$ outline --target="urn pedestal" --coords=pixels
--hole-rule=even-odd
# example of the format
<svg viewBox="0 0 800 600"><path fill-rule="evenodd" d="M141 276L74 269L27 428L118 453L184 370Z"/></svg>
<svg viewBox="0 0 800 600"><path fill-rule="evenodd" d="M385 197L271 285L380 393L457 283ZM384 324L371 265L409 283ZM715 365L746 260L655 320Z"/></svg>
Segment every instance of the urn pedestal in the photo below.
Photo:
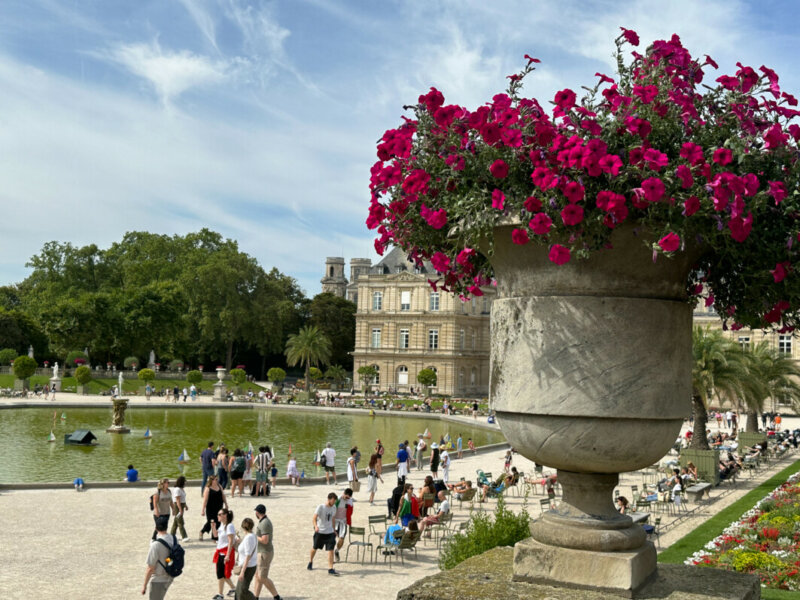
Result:
<svg viewBox="0 0 800 600"><path fill-rule="evenodd" d="M692 258L681 252L674 260L660 255L655 264L646 243L628 227L619 228L612 237L613 249L598 252L588 259L557 266L548 260L546 247L512 245L509 226L495 230L495 253L492 259L499 290L491 314L492 339L489 394L501 428L512 446L529 459L556 469L563 492L561 502L532 526L532 539L519 543L515 551L514 580L602 589L629 596L656 572L656 553L641 527L616 511L612 500L619 473L647 467L660 459L672 445L688 412L691 394L691 309L686 300L685 285Z"/></svg>
<svg viewBox="0 0 800 600"><path fill-rule="evenodd" d="M113 406L112 426L105 430L110 433L129 433L131 429L124 425L124 416L128 403L128 399L112 398Z"/></svg>

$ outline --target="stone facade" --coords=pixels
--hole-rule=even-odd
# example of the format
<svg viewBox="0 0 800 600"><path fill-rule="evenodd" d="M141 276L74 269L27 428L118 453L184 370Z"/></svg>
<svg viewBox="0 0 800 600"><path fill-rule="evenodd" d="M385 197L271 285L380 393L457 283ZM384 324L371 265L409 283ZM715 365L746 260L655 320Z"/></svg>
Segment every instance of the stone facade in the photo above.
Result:
<svg viewBox="0 0 800 600"><path fill-rule="evenodd" d="M322 293L331 293L340 297L345 297L345 293L348 282L344 275L345 259L340 257L327 257L325 265L325 274L321 280L322 288Z"/></svg>
<svg viewBox="0 0 800 600"><path fill-rule="evenodd" d="M370 382L373 390L406 392L420 387L416 380L417 373L424 368L433 368L439 377L433 393L459 396L484 397L488 396L489 360L489 312L494 289L487 289L483 297L464 302L452 294L433 291L427 280L435 278L435 272L430 265L417 266L407 261L401 250L395 248L376 265L367 267L366 259L354 259L351 263L351 281L347 288L347 297L357 303L354 361L354 384L357 389L364 386L357 371L361 366L374 365L379 373L376 381Z"/></svg>
<svg viewBox="0 0 800 600"><path fill-rule="evenodd" d="M733 330L729 328L724 334L728 338L738 342L742 347L751 349L757 344L766 340L770 347L796 360L800 360L800 354L797 350L797 344L796 333L790 332L782 334L775 331L754 330L747 328ZM693 316L694 326L709 326L713 329L722 329L722 322L718 314L710 308L704 308L701 303L695 310ZM728 322L729 327L732 323Z"/></svg>

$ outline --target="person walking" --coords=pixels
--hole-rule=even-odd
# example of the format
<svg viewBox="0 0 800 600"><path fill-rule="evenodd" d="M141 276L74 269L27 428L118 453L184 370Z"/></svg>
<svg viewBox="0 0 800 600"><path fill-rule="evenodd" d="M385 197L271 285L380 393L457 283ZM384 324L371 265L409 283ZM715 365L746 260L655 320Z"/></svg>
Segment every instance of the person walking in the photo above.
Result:
<svg viewBox="0 0 800 600"><path fill-rule="evenodd" d="M332 492L328 494L326 502L318 506L313 517L314 532L313 545L307 567L308 571L313 569L313 561L317 550L325 549L328 554L328 573L332 575L338 575L334 568L334 551L336 540L333 521L336 510L337 495Z"/></svg>
<svg viewBox="0 0 800 600"><path fill-rule="evenodd" d="M231 577L235 563L235 556L236 552L234 547L236 534L235 527L232 522L233 518L233 512L226 509L221 509L218 513L218 517L220 522L219 533L213 560L216 566L216 575L218 583L218 594L214 596L212 600L223 600L224 585L227 583L233 591L234 587Z"/></svg>
<svg viewBox="0 0 800 600"><path fill-rule="evenodd" d="M208 480L208 484L205 489L202 503L201 515L206 517L206 522L201 530L199 538L202 542L204 534L210 531L212 536L212 540L218 540L218 529L219 524L218 513L221 509L228 507L224 492L219 483L216 475L211 475Z"/></svg>
<svg viewBox="0 0 800 600"><path fill-rule="evenodd" d="M417 433L417 442L415 446L415 458L417 470L423 470L424 466L424 452L427 448L427 444L422 433Z"/></svg>
<svg viewBox="0 0 800 600"><path fill-rule="evenodd" d="M291 484L299 487L300 475L297 466L297 462L292 453L289 453L287 459L287 476L290 480Z"/></svg>
<svg viewBox="0 0 800 600"><path fill-rule="evenodd" d="M257 539L253 532L254 524L253 520L249 518L245 518L241 524L241 529L244 533L244 536L240 542L238 548L238 560L237 564L238 576L234 595L236 600L249 600L255 597L249 590L251 582L257 570Z"/></svg>
<svg viewBox="0 0 800 600"><path fill-rule="evenodd" d="M177 478L175 486L172 490L173 508L174 517L170 533L173 537L179 528L182 538L183 543L189 541L185 526L185 512L188 508L186 501L186 494L184 488L186 481L186 477L182 475Z"/></svg>
<svg viewBox="0 0 800 600"><path fill-rule="evenodd" d="M272 461L272 457L267 451L267 447L262 445L259 449L259 454L252 460L256 469L256 494L260 496L262 495L266 496L267 494L269 465Z"/></svg>
<svg viewBox="0 0 800 600"><path fill-rule="evenodd" d="M397 475L398 485L404 484L409 473L409 454L404 443L400 443L396 456L397 468Z"/></svg>
<svg viewBox="0 0 800 600"><path fill-rule="evenodd" d="M352 498L353 490L349 488L344 490L343 495L336 501L336 512L334 516L334 528L336 535L335 559L338 563L340 559L339 552L346 538L348 528L352 522L352 515L354 507L354 501Z"/></svg>
<svg viewBox="0 0 800 600"><path fill-rule="evenodd" d="M449 471L451 460L449 453L446 446L441 448L440 455L440 463L442 470L442 480L446 485L449 480Z"/></svg>
<svg viewBox="0 0 800 600"><path fill-rule="evenodd" d="M367 475L368 473L368 486L367 491L370 491L369 503L373 504L374 500L374 496L377 490L377 483L379 479L383 483L381 475L382 467L381 458L377 453L373 453L368 464Z"/></svg>
<svg viewBox="0 0 800 600"><path fill-rule="evenodd" d="M335 461L336 451L332 447L331 443L327 441L326 448L322 452L325 461L324 468L325 469L326 485L330 483L330 476L332 472L334 483L336 482Z"/></svg>
<svg viewBox="0 0 800 600"><path fill-rule="evenodd" d="M151 542L146 562L146 569L144 582L141 592L142 596L147 593L148 582L150 586L149 600L163 600L169 587L173 581L173 577L169 576L164 567L170 554L170 550L175 543L175 537L167 532L169 516L163 515L156 518L155 525L157 533L156 539Z"/></svg>
<svg viewBox="0 0 800 600"><path fill-rule="evenodd" d="M163 515L168 520L173 507L172 494L169 488L169 481L166 477L159 481L156 492L152 495L151 500L154 521ZM157 529L154 529L151 540L156 540L157 536Z"/></svg>
<svg viewBox="0 0 800 600"><path fill-rule="evenodd" d="M216 457L216 461L215 465L217 473L219 484L223 489L226 489L229 479L229 463L228 450L222 443Z"/></svg>
<svg viewBox="0 0 800 600"><path fill-rule="evenodd" d="M201 488L201 494L203 494L205 490L207 481L209 476L214 474L214 458L215 458L213 449L214 443L213 441L209 441L206 449L201 453L200 460L202 468L203 478Z"/></svg>
<svg viewBox="0 0 800 600"><path fill-rule="evenodd" d="M440 452L438 444L435 441L431 446L430 470L434 478L434 479L438 479L438 470L440 459Z"/></svg>
<svg viewBox="0 0 800 600"><path fill-rule="evenodd" d="M353 447L350 451L350 456L347 461L347 479L350 485L350 489L360 488L360 483L358 479L356 456L357 448Z"/></svg>
<svg viewBox="0 0 800 600"><path fill-rule="evenodd" d="M463 440L462 435L460 432L457 439L456 447L457 451L457 457L459 460L463 458Z"/></svg>
<svg viewBox="0 0 800 600"><path fill-rule="evenodd" d="M273 596L274 600L281 600L281 596L279 595L273 582L269 577L270 566L274 557L273 536L273 526L266 514L266 507L262 504L255 506L255 514L258 521L256 532L257 543L257 564L255 594L256 598L260 597L262 586L267 588L268 592Z"/></svg>
<svg viewBox="0 0 800 600"><path fill-rule="evenodd" d="M231 494L232 498L235 497L237 487L239 490L240 499L242 496L243 498L244 486L243 476L247 466L245 454L240 448L236 448L233 455L229 460L229 469L231 481Z"/></svg>

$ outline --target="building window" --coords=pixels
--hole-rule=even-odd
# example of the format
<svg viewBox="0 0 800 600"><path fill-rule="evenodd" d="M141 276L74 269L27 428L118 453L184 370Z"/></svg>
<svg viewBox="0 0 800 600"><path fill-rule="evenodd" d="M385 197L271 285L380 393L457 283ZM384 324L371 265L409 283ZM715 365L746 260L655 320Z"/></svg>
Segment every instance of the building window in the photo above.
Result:
<svg viewBox="0 0 800 600"><path fill-rule="evenodd" d="M400 329L399 334L399 349L409 349L410 330L408 329Z"/></svg>
<svg viewBox="0 0 800 600"><path fill-rule="evenodd" d="M373 385L379 385L380 383L380 369L378 365L372 365L372 366L375 370L375 374L372 378L370 384Z"/></svg>
<svg viewBox="0 0 800 600"><path fill-rule="evenodd" d="M750 344L751 338L748 336L741 336L739 337L738 338L738 342L743 350L749 350L750 348Z"/></svg>
<svg viewBox="0 0 800 600"><path fill-rule="evenodd" d="M463 367L459 369L458 380L459 389L463 389L464 385L465 377L465 370Z"/></svg>
<svg viewBox="0 0 800 600"><path fill-rule="evenodd" d="M408 368L405 366L399 366L397 370L397 385L408 385Z"/></svg>
<svg viewBox="0 0 800 600"><path fill-rule="evenodd" d="M484 296L482 299L482 314L489 314L490 310L490 306L488 297Z"/></svg>
<svg viewBox="0 0 800 600"><path fill-rule="evenodd" d="M468 310L468 306L467 302L469 301L462 301L461 306L461 313L463 314L467 314Z"/></svg>
<svg viewBox="0 0 800 600"><path fill-rule="evenodd" d="M476 333L475 329L471 329L471 346L473 351L476 350Z"/></svg>
<svg viewBox="0 0 800 600"><path fill-rule="evenodd" d="M439 333L438 329L429 329L428 349L438 349L439 341Z"/></svg>
<svg viewBox="0 0 800 600"><path fill-rule="evenodd" d="M460 349L463 350L465 349L465 331L462 327L460 330L459 337L459 341Z"/></svg>
<svg viewBox="0 0 800 600"><path fill-rule="evenodd" d="M470 385L474 387L477 383L477 370L474 366L471 370L470 375Z"/></svg>
<svg viewBox="0 0 800 600"><path fill-rule="evenodd" d="M414 273L417 274L421 274L423 273L423 269L418 266L415 266L414 269Z"/></svg>
<svg viewBox="0 0 800 600"><path fill-rule="evenodd" d="M371 345L372 348L381 348L381 328L372 328Z"/></svg>
<svg viewBox="0 0 800 600"><path fill-rule="evenodd" d="M382 292L378 291L373 292L372 301L372 308L374 311L378 311L382 310Z"/></svg>
<svg viewBox="0 0 800 600"><path fill-rule="evenodd" d="M779 353L791 355L792 353L792 335L779 335L778 348Z"/></svg>
<svg viewBox="0 0 800 600"><path fill-rule="evenodd" d="M401 308L400 306L401 311L409 311L411 303L411 291L401 291Z"/></svg>
<svg viewBox="0 0 800 600"><path fill-rule="evenodd" d="M439 311L440 303L440 294L437 292L431 292L429 300L429 311Z"/></svg>

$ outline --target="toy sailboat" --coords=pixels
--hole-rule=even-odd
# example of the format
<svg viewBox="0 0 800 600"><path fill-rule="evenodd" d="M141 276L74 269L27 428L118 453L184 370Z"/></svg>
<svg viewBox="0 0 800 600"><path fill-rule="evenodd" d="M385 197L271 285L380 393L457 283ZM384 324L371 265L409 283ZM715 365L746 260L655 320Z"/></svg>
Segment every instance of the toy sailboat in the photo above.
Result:
<svg viewBox="0 0 800 600"><path fill-rule="evenodd" d="M184 449L180 456L179 455L178 461L179 463L184 464L188 463L189 459L189 457L188 452Z"/></svg>
<svg viewBox="0 0 800 600"><path fill-rule="evenodd" d="M56 441L56 437L55 437L53 432L51 429L51 432L48 437L47 441L52 443Z"/></svg>
<svg viewBox="0 0 800 600"><path fill-rule="evenodd" d="M316 451L314 459L313 464L319 466L321 461L321 455L320 451Z"/></svg>
<svg viewBox="0 0 800 600"><path fill-rule="evenodd" d="M66 421L66 414L64 411L61 416L61 420L64 421Z"/></svg>
<svg viewBox="0 0 800 600"><path fill-rule="evenodd" d="M432 435L430 431L426 428L423 434L424 438L431 439L432 437Z"/></svg>
<svg viewBox="0 0 800 600"><path fill-rule="evenodd" d="M153 437L153 436L149 428L148 427L144 435L145 440L146 439L149 439Z"/></svg>

